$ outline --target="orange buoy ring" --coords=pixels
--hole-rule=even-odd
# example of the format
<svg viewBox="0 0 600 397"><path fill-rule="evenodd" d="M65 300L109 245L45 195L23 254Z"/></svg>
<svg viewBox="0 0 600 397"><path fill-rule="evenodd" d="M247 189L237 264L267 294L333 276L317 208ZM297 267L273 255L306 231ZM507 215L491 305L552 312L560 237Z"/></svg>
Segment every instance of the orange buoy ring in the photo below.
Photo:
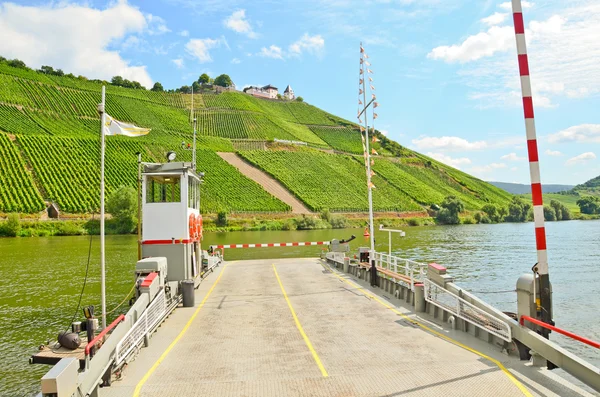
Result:
<svg viewBox="0 0 600 397"><path fill-rule="evenodd" d="M201 214L197 214L199 215L196 218L196 235L199 241L200 240L203 238L203 219Z"/></svg>
<svg viewBox="0 0 600 397"><path fill-rule="evenodd" d="M189 239L192 240L196 238L196 229L197 231L196 224L196 218L195 214L191 213L189 217Z"/></svg>
<svg viewBox="0 0 600 397"><path fill-rule="evenodd" d="M363 236L366 237L370 237L369 229L367 226L364 231L364 232Z"/></svg>

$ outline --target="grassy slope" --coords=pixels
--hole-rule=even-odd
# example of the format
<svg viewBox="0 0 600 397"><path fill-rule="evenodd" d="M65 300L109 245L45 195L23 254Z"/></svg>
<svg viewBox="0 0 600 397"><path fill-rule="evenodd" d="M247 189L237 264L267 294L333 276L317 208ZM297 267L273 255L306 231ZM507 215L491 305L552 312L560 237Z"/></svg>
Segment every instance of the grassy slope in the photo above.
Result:
<svg viewBox="0 0 600 397"><path fill-rule="evenodd" d="M66 212L87 212L98 207L96 194L98 158L97 141L98 124L96 106L100 99L100 84L88 81L45 75L0 64L0 141L5 152L14 154L15 167L2 166L6 180L14 181L25 177L23 184L38 187L23 191L21 197L13 192L0 191L0 212L14 210L33 212L40 210L40 198L56 201ZM234 151L230 139L285 140L303 141L314 147L358 154L362 151L359 132L354 124L305 103L263 100L239 93L194 95L199 137L199 169L207 172L203 203L203 212L228 211L287 211L288 207L221 160L214 151ZM107 168L107 186L109 193L121 184L135 185L135 152L141 151L146 161L159 161L166 150L177 149L180 159L189 159L190 153L179 150L182 141L189 142L191 138L190 115L191 95L160 93L107 86L107 112L118 119L153 129L150 135L135 139L108 137ZM379 211L414 211L433 203L438 203L447 195L456 195L464 201L468 208L475 209L488 202L503 203L511 196L477 179L402 147L402 160L394 162L382 158L376 159L375 202ZM282 153L260 152L241 154L277 178L313 209L329 208L344 211L362 211L366 209L365 174L361 156L327 155L315 150ZM377 143L373 147L384 155L390 154ZM31 166L31 173L19 171Z"/></svg>

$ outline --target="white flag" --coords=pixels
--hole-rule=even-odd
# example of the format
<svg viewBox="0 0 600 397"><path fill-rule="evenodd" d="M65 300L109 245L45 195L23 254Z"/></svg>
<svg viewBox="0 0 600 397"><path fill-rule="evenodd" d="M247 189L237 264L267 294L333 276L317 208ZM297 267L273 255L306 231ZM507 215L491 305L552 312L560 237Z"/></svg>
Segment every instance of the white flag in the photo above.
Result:
<svg viewBox="0 0 600 397"><path fill-rule="evenodd" d="M125 123L120 121L116 120L107 114L105 114L105 119L104 134L108 136L113 135L123 135L131 137L135 137L145 135L149 133L151 129L138 127L132 124Z"/></svg>

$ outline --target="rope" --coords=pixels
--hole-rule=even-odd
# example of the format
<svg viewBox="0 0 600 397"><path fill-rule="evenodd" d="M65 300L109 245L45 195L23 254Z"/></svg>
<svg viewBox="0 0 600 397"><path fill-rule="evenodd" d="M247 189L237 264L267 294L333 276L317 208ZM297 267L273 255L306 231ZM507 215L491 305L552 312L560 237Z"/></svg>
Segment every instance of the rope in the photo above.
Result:
<svg viewBox="0 0 600 397"><path fill-rule="evenodd" d="M126 302L130 295L134 290L135 286L136 286L137 282L135 282L130 290L122 301L114 308L106 313L106 315L110 315Z"/></svg>
<svg viewBox="0 0 600 397"><path fill-rule="evenodd" d="M94 235L90 234L90 238L88 252L88 256L86 268L85 276L80 294L78 302L77 307L73 315L72 319L67 326L64 332L67 332L76 318L81 305L82 298L87 282L91 257L92 239ZM95 213L92 213L92 220L93 222Z"/></svg>

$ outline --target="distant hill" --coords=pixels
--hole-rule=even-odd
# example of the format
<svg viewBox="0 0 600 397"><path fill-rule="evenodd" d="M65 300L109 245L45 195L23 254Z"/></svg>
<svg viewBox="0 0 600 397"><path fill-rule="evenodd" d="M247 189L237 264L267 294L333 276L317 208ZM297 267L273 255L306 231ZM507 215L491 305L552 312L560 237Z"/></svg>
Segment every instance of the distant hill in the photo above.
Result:
<svg viewBox="0 0 600 397"><path fill-rule="evenodd" d="M510 183L502 182L494 182L490 181L489 183L512 194L526 194L531 193L531 185L527 184ZM547 184L542 184L543 193L554 193L564 191L568 191L574 188L574 185Z"/></svg>
<svg viewBox="0 0 600 397"><path fill-rule="evenodd" d="M247 162L269 174L313 211L364 212L368 209L361 133L357 125L304 102L260 99L240 92L203 92L193 97L198 135L197 169L205 173L205 182L201 191L201 212L206 213L290 212L291 208L220 157L218 152L235 152ZM97 105L100 101L101 83L81 77L51 75L15 66L0 62L0 212L38 213L51 201L57 203L63 213L87 213L98 209L99 125ZM116 136L107 138L106 163L106 183L107 195L122 185L136 187L136 152L142 153L143 161L161 163L167 150L175 150L179 161L191 161L191 152L183 149L182 141L191 142L192 136L190 111L192 100L191 94L159 92L113 86L108 84L106 110L113 118L153 129L147 136L135 138ZM463 201L467 209L476 210L488 203L506 205L512 195L481 180L403 147L380 134L372 146L380 154L374 158L374 209L379 212L424 212L430 205L441 203L446 196L456 196Z"/></svg>
<svg viewBox="0 0 600 397"><path fill-rule="evenodd" d="M600 176L591 179L582 184L576 185L572 190L572 192L577 194L584 195L588 194L597 196L600 195Z"/></svg>

